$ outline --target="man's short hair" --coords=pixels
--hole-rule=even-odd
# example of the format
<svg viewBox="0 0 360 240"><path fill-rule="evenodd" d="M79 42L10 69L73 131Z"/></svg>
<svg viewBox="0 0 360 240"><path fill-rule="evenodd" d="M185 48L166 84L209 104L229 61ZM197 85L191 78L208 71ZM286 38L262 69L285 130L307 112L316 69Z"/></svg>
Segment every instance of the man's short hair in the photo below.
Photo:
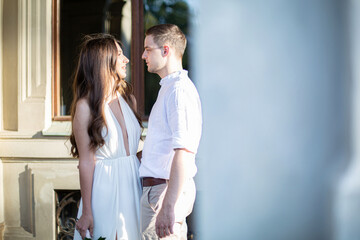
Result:
<svg viewBox="0 0 360 240"><path fill-rule="evenodd" d="M145 34L147 36L151 35L152 36L154 41L158 46L162 46L166 44L168 44L173 47L175 48L177 54L181 57L183 56L186 46L187 41L185 36L183 32L181 31L179 27L173 24L159 24L161 25L156 25L148 29Z"/></svg>

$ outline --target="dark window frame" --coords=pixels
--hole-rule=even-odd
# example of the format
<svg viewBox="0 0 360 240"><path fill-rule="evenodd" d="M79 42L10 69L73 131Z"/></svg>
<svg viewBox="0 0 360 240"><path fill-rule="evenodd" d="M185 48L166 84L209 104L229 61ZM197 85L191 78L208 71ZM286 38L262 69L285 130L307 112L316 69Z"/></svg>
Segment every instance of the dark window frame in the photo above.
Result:
<svg viewBox="0 0 360 240"><path fill-rule="evenodd" d="M143 0L131 0L131 20L132 24L131 31L131 54L130 58L131 72L131 82L133 87L135 98L137 99L138 111L144 117L144 104L145 100L144 85L144 63L141 57L143 49L144 30L143 15ZM52 0L52 117L53 121L71 121L71 116L61 116L60 113L60 52L59 22L60 24L59 12L60 0Z"/></svg>

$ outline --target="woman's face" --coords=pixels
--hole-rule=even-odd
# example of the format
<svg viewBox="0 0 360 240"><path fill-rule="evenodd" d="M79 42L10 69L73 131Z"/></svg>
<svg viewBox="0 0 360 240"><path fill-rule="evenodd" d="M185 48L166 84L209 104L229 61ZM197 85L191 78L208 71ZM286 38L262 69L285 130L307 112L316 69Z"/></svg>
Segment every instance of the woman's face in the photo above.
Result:
<svg viewBox="0 0 360 240"><path fill-rule="evenodd" d="M126 66L129 61L129 59L124 55L122 50L118 43L116 43L117 49L118 49L117 64L116 68L118 75L119 73L120 78L124 79L126 76Z"/></svg>

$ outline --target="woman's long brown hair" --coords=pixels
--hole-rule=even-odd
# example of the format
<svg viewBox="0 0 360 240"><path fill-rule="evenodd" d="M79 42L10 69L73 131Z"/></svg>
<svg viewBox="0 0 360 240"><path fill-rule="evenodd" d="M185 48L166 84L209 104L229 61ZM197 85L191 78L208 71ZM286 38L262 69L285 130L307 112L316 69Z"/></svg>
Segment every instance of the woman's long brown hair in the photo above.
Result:
<svg viewBox="0 0 360 240"><path fill-rule="evenodd" d="M94 35L89 35L85 36L81 49L73 84L73 101L71 107L71 119L73 123L77 102L81 99L86 99L90 107L91 117L88 129L88 134L90 138L90 149L96 151L96 149L104 145L104 139L102 135L103 126L107 128L104 112L104 107L106 94L119 92L123 97L133 111L140 125L141 125L141 119L139 115L133 107L134 105L130 97L133 93L131 85L119 76L116 69L118 50L116 45L116 41L121 46L122 44L112 36L108 34L98 34ZM78 158L79 154L73 130L70 136L71 148L71 153L73 157Z"/></svg>

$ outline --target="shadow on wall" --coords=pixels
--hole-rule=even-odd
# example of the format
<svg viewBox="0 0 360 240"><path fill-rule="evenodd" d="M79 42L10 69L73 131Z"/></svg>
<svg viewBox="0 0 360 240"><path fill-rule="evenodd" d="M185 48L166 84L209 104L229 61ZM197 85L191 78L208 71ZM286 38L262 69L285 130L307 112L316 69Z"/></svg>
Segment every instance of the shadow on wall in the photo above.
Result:
<svg viewBox="0 0 360 240"><path fill-rule="evenodd" d="M34 206L35 208L34 199L34 186L33 184L34 176L32 173L31 168L30 170L27 164L25 167L25 171L21 172L19 175L19 188L20 210L20 224L22 228L26 231L34 235L35 233L35 216L34 211L35 213Z"/></svg>

